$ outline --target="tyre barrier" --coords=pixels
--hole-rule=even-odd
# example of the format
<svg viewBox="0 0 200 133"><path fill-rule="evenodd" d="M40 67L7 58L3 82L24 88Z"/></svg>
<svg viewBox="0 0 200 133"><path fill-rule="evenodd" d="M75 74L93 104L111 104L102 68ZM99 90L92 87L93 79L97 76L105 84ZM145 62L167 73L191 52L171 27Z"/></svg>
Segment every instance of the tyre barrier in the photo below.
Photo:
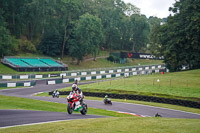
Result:
<svg viewBox="0 0 200 133"><path fill-rule="evenodd" d="M145 101L150 102L163 103L167 104L178 105L186 107L196 108L200 109L200 103L186 100L171 99L165 98L155 97L151 96L135 95L121 94L105 93L86 92L84 92L84 95L87 96L100 97L104 98L105 95L108 95L109 98L122 99L132 100ZM60 95L69 95L70 91L59 91ZM53 92L49 92L49 95L52 95Z"/></svg>

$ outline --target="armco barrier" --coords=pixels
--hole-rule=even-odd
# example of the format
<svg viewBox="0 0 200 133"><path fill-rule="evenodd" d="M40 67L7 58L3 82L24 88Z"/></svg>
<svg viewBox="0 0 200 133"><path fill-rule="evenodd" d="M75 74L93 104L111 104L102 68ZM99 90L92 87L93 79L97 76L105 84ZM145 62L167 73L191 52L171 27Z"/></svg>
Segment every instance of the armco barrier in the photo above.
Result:
<svg viewBox="0 0 200 133"><path fill-rule="evenodd" d="M106 68L94 69L82 70L70 71L54 74L39 74L21 75L0 75L0 79L6 80L15 79L34 79L49 78L58 77L75 76L80 76L89 75L104 74L108 73L112 74L112 73L129 72L145 70L153 70L158 69L165 68L165 65L151 65L149 66L130 66L124 67Z"/></svg>
<svg viewBox="0 0 200 133"><path fill-rule="evenodd" d="M20 86L21 88L21 86L26 87L35 86L36 82L34 81L27 81L25 82L12 82L4 83L0 83L0 87L16 87Z"/></svg>
<svg viewBox="0 0 200 133"><path fill-rule="evenodd" d="M135 100L151 102L162 103L168 104L177 105L188 107L196 108L200 109L200 103L191 101L184 100L172 99L163 98L150 96L136 95L120 94L104 93L85 92L82 93L86 96L101 97L103 101L104 96L107 95L108 95L109 98L122 99ZM60 95L69 95L70 91L63 91L65 92L60 91ZM49 95L52 95L53 92L49 92Z"/></svg>
<svg viewBox="0 0 200 133"><path fill-rule="evenodd" d="M122 77L127 77L131 76L142 75L154 73L157 73L164 70L161 67L160 69L150 70L140 70L132 72L125 72L117 73L109 74L111 73L107 74L92 75L80 76L72 77L61 79L48 80L47 83L47 85L52 84L56 84L63 83L72 82L76 80L80 81L83 80L93 80L104 79L108 78L106 79L117 77L115 78Z"/></svg>
<svg viewBox="0 0 200 133"><path fill-rule="evenodd" d="M73 77L64 77L56 79L44 79L46 84L48 85L52 84L56 84L72 82L76 80L80 81L81 80L90 80L112 78L117 77L115 78L121 77L125 77L139 75L146 74L157 73L161 71L164 71L163 67L165 66L157 65L159 66L151 66L154 67L153 70L149 69L149 67L144 68L144 69L139 67L137 71L136 68L131 68L131 70L127 68L122 71L121 69L113 70L109 70L109 73L105 72L107 71L102 71L96 72L98 71L92 71L90 74L92 75L85 75L89 73L84 73L84 75L77 75L78 71L77 73L70 73L75 76ZM15 75L15 77L20 77L20 79L25 79L29 77L38 79L43 78L43 75ZM20 85L17 80L17 82L13 83L8 82L6 83L1 83L1 86L4 87L8 87L25 86L22 84ZM8 75L2 75L3 79L12 79L13 77L14 76ZM113 72L117 72L118 73L113 73ZM15 81L10 81L13 82ZM95 74L97 75L94 75Z"/></svg>

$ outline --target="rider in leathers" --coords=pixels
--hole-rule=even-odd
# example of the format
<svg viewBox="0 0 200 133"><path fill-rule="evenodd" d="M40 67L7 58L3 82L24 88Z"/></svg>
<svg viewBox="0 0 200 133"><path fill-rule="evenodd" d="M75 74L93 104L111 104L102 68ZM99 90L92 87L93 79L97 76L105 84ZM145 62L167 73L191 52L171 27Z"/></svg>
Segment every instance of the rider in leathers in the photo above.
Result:
<svg viewBox="0 0 200 133"><path fill-rule="evenodd" d="M79 89L76 83L75 83L73 84L72 85L72 92L76 93L79 97L80 104L82 105L83 99L83 94L80 88Z"/></svg>

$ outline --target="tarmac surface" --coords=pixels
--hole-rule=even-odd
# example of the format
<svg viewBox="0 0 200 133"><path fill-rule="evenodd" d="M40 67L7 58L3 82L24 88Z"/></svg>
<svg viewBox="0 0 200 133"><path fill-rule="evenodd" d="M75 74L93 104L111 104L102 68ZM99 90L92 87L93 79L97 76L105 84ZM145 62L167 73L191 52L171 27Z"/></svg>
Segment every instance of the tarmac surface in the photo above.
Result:
<svg viewBox="0 0 200 133"><path fill-rule="evenodd" d="M23 110L0 110L0 127L8 127L20 125L33 124L39 123L52 122L66 120L83 119L100 118L104 117L105 116L88 115L74 114L70 115L66 113L56 112L39 111Z"/></svg>
<svg viewBox="0 0 200 133"><path fill-rule="evenodd" d="M96 118L105 117L103 116L86 115L76 114L68 115L66 110L66 113L52 112L38 111L16 110L0 110L0 127L15 126L15 125L28 124L41 122L45 122L63 120L81 119ZM154 117L156 113L157 113L163 117L172 118L183 118L196 119L200 119L200 114L193 113L182 111L176 110L157 107L150 106L138 104L127 103L117 102L111 102L113 103L112 107L111 105L106 105L102 102L104 101L89 100L85 100L88 106L89 107L103 109L115 111L117 112L121 112L128 113L143 117ZM66 104L66 109L67 107L67 102L65 98L56 98L48 97L34 96L35 93L43 92L47 92L66 87L73 85L70 83L67 84L48 85L40 84L35 85L37 86L27 88L9 89L4 90L0 90L0 95L12 96L16 97L20 97L39 100ZM95 81L89 81L91 82L79 83L79 85L84 84L92 83Z"/></svg>

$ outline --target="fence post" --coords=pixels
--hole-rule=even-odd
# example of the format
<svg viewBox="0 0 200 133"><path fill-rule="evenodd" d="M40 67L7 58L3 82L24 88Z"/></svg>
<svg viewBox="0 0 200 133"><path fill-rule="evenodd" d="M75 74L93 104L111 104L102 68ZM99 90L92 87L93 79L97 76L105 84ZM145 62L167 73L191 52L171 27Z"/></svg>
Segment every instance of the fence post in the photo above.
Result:
<svg viewBox="0 0 200 133"><path fill-rule="evenodd" d="M139 82L140 82L138 77L137 86L139 86Z"/></svg>
<svg viewBox="0 0 200 133"><path fill-rule="evenodd" d="M171 86L171 78L170 80L170 88Z"/></svg>

